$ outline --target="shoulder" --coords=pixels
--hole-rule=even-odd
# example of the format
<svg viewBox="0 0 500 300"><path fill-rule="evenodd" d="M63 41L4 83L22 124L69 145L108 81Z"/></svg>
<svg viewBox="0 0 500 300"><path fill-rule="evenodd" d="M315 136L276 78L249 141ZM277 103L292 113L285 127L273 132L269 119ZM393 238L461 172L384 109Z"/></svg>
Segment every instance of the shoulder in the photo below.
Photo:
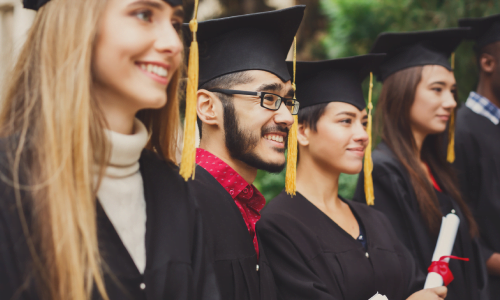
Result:
<svg viewBox="0 0 500 300"><path fill-rule="evenodd" d="M372 153L373 165L373 173L374 180L378 176L398 175L399 176L404 174L404 168L400 161L396 157L392 150L382 141Z"/></svg>
<svg viewBox="0 0 500 300"><path fill-rule="evenodd" d="M208 196L208 195L212 196L216 195L225 196L231 196L227 192L213 176L207 171L202 167L196 164L194 180L189 179L188 184L189 188L196 194L198 194L201 196Z"/></svg>

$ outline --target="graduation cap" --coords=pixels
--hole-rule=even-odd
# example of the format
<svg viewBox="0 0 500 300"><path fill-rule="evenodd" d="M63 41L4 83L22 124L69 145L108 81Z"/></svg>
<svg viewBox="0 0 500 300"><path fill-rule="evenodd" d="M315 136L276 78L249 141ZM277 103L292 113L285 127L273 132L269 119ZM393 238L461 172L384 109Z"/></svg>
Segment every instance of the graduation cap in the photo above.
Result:
<svg viewBox="0 0 500 300"><path fill-rule="evenodd" d="M297 72L296 85L298 86L297 95L301 108L323 103L336 102L344 102L353 105L360 110L364 109L367 106L363 94L361 83L368 75L378 67L385 57L385 54L369 54L365 55L338 59L324 61L306 62L297 62ZM292 68L292 62L288 62L288 66L291 71Z"/></svg>
<svg viewBox="0 0 500 300"><path fill-rule="evenodd" d="M374 204L373 182L371 174L373 169L373 164L371 155L372 141L372 118L371 111L373 107L372 101L373 76L372 72L379 67L386 55L379 53L324 61L310 62L297 62L297 75L296 82L298 89L296 94L302 108L329 102L342 102L350 104L361 110L368 106L368 122L367 131L369 135L369 143L366 149L364 165L365 191L367 204L372 205ZM370 82L368 100L368 104L365 103L362 88L362 81L370 74ZM293 69L293 63L289 62L288 65L289 69Z"/></svg>
<svg viewBox="0 0 500 300"><path fill-rule="evenodd" d="M470 31L466 38L471 39L476 40L476 47L479 49L491 43L495 42L500 41L500 14L490 16L481 18L469 18L459 19L459 27L470 27Z"/></svg>
<svg viewBox="0 0 500 300"><path fill-rule="evenodd" d="M371 53L387 53L387 57L375 73L379 81L383 81L392 74L404 69L416 66L435 65L439 65L444 67L451 71L453 69L449 59L452 54L469 31L469 28L452 28L432 31L396 32L384 32L379 35L372 48Z"/></svg>
<svg viewBox="0 0 500 300"><path fill-rule="evenodd" d="M51 0L23 0L23 4L24 8L29 9L31 9L37 11L44 5ZM163 0L173 6L175 6L182 5L182 0Z"/></svg>
<svg viewBox="0 0 500 300"><path fill-rule="evenodd" d="M195 16L189 25L184 24L184 32L187 40L191 42L188 71L188 80L186 98L186 115L183 153L180 166L180 173L186 180L194 176L195 156L195 148L194 143L196 120L196 94L198 86L221 76L237 72L252 70L260 70L270 72L285 82L291 79L286 63L286 57L289 51L304 14L305 4L280 10L216 19L197 23L195 10Z"/></svg>

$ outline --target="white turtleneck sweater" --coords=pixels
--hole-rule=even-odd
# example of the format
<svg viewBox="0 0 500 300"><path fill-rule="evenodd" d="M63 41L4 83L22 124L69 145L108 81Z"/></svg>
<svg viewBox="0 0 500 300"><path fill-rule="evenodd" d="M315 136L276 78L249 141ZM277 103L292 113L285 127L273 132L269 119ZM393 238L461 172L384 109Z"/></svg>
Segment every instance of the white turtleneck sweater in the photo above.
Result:
<svg viewBox="0 0 500 300"><path fill-rule="evenodd" d="M136 119L134 125L135 134L127 135L107 130L105 130L111 145L111 156L103 178L97 194L99 200L103 208L140 272L144 273L146 262L146 247L145 243L146 223L146 205L144 195L143 182L141 174L139 170L139 159L142 151L148 140L148 133L146 128L142 122Z"/></svg>

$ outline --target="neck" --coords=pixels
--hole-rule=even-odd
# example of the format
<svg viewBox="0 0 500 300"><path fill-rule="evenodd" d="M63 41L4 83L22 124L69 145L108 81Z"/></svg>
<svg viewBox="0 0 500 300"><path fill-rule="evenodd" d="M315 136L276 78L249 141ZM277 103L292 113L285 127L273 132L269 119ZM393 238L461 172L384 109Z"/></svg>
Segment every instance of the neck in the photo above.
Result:
<svg viewBox="0 0 500 300"><path fill-rule="evenodd" d="M299 192L307 199L318 207L328 207L340 205L340 200L338 196L338 184L340 173L332 168L314 160L311 157L306 151L301 151L300 159L297 168L297 191Z"/></svg>
<svg viewBox="0 0 500 300"><path fill-rule="evenodd" d="M216 139L202 139L199 147L213 154L223 161L236 171L247 183L252 184L255 180L258 170L239 160L232 158L223 142L214 143Z"/></svg>
<svg viewBox="0 0 500 300"><path fill-rule="evenodd" d="M500 108L500 99L498 99L493 91L491 81L483 75L481 75L480 78L476 92L482 96L486 98L492 103L499 108Z"/></svg>
<svg viewBox="0 0 500 300"><path fill-rule="evenodd" d="M134 129L135 116L138 110L133 108L125 99L118 99L116 95L109 92L109 89L104 88L97 84L96 85L94 91L100 106L104 114L105 120L109 130L119 133L129 135L134 133Z"/></svg>

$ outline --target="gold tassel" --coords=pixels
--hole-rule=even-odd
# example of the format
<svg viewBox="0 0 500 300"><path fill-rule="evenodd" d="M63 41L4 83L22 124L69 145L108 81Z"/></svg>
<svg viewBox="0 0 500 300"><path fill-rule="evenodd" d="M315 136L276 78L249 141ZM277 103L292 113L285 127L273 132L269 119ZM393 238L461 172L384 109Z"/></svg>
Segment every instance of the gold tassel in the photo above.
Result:
<svg viewBox="0 0 500 300"><path fill-rule="evenodd" d="M449 129L448 134L448 140L447 157L447 161L452 164L455 160L454 142L455 136L455 114L453 110L450 117Z"/></svg>
<svg viewBox="0 0 500 300"><path fill-rule="evenodd" d="M364 168L364 186L365 194L367 205L374 205L374 190L372 174L373 169L372 152L372 111L373 107L372 100L373 78L373 73L370 73L369 93L368 98L368 106L367 104L368 111L368 120L367 131L369 138L368 145L365 151Z"/></svg>
<svg viewBox="0 0 500 300"><path fill-rule="evenodd" d="M453 110L450 117L450 121L448 131L448 138L447 157L447 161L452 164L455 160L454 140L455 138L455 113ZM455 68L455 53L451 53L451 65L453 71Z"/></svg>
<svg viewBox="0 0 500 300"><path fill-rule="evenodd" d="M285 183L285 188L288 195L295 196L296 194L296 176L297 154L298 151L297 146L297 138L298 116L293 114L294 123L289 131L288 138L287 165ZM296 72L296 37L294 37L293 63L293 80L292 87L294 91L294 100L296 100L296 86L295 82Z"/></svg>
<svg viewBox="0 0 500 300"><path fill-rule="evenodd" d="M196 137L197 115L196 111L199 70L199 60L198 45L196 37L196 33L198 28L197 16L198 8L198 0L195 0L194 13L193 18L189 24L190 29L193 35L193 39L190 46L190 49L188 65L188 78L186 94L186 109L185 116L184 141L181 161L180 164L180 174L186 181L190 178L194 179L195 173L196 152L195 141Z"/></svg>

